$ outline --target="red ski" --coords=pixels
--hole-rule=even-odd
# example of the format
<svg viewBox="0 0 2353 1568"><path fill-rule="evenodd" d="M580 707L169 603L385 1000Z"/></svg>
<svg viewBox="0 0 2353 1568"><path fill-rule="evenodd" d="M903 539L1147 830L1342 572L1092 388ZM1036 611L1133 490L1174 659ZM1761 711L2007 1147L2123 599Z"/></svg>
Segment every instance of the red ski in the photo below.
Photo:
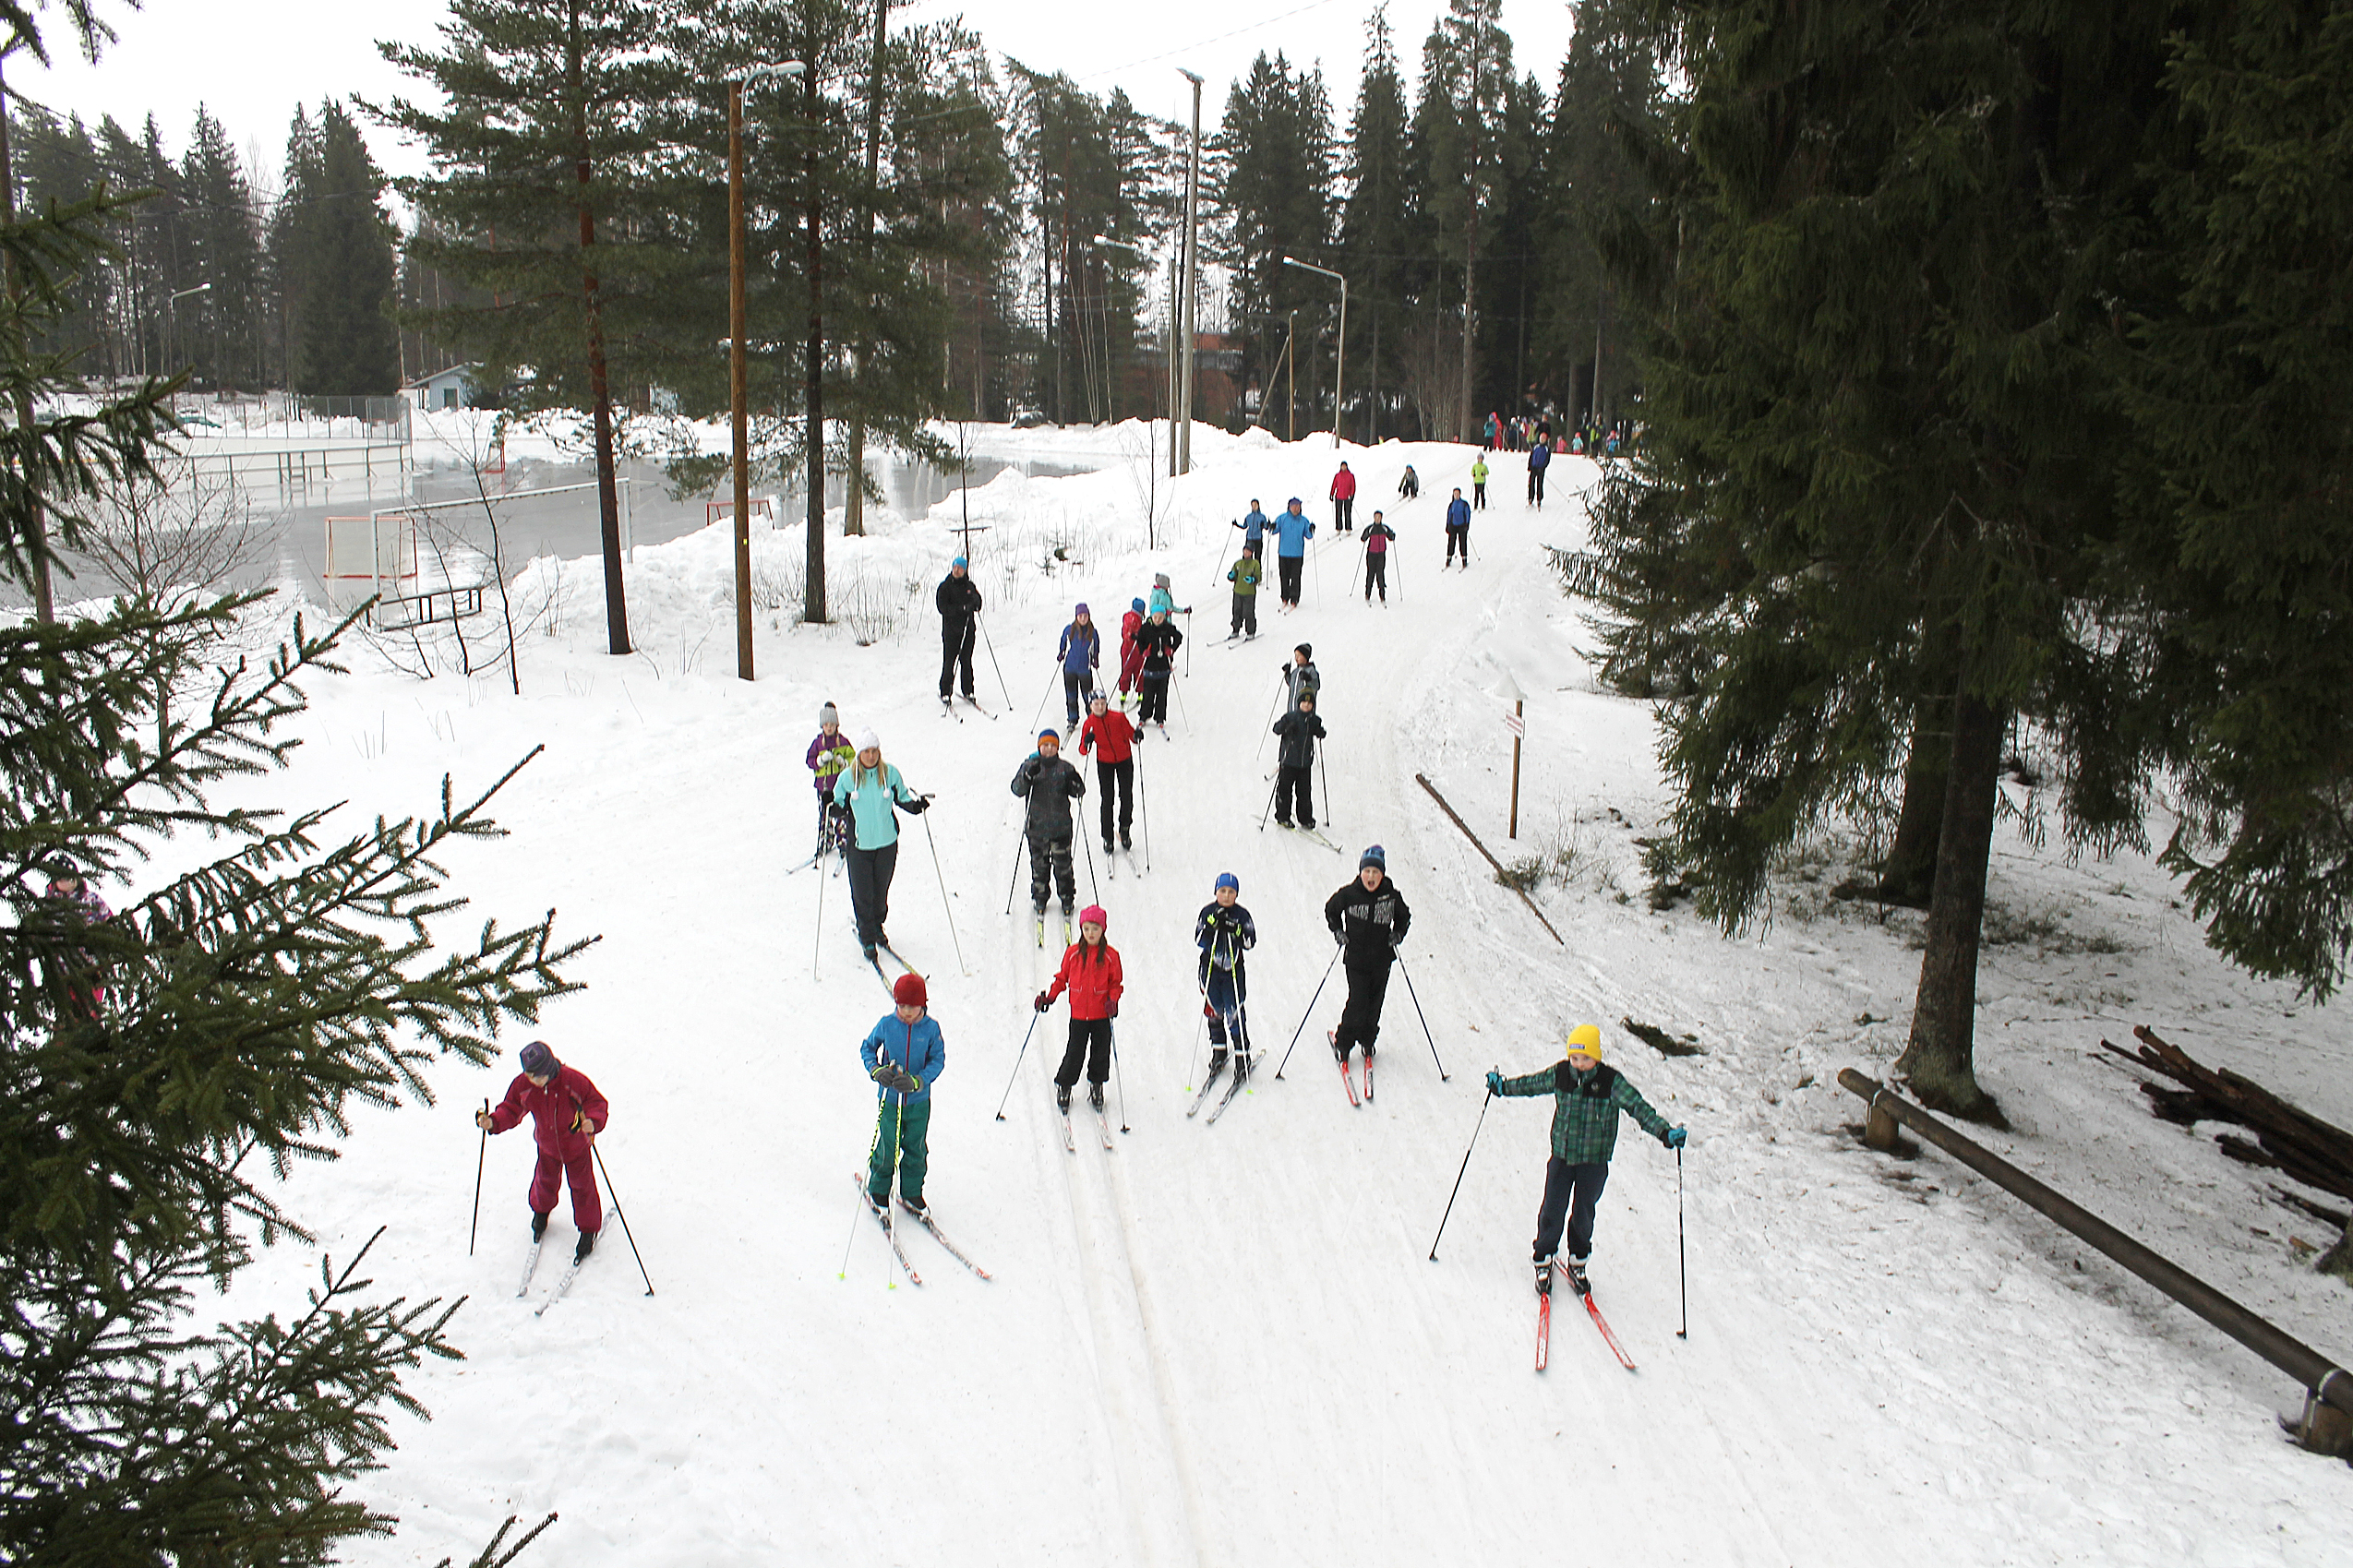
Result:
<svg viewBox="0 0 2353 1568"><path fill-rule="evenodd" d="M1535 1370L1541 1372L1546 1370L1548 1362L1549 1335L1552 1298L1549 1292L1540 1293L1535 1363Z"/></svg>
<svg viewBox="0 0 2353 1568"><path fill-rule="evenodd" d="M1349 1059L1344 1056L1339 1056L1339 1066L1351 1107L1361 1108L1362 1103L1351 1070ZM1330 1041L1337 1056L1339 1051L1337 1045L1336 1031L1327 1031L1327 1040Z"/></svg>
<svg viewBox="0 0 2353 1568"><path fill-rule="evenodd" d="M1620 1345L1610 1326L1600 1311L1589 1287L1581 1292L1587 1311L1606 1343L1620 1363L1630 1372L1636 1371L1636 1365Z"/></svg>

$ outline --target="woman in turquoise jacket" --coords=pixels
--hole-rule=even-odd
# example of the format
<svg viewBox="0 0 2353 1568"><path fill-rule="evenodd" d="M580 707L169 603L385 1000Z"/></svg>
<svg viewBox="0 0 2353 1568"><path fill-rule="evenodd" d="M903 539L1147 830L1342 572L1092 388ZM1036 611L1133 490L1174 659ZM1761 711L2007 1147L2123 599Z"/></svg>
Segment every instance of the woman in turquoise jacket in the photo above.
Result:
<svg viewBox="0 0 2353 1568"><path fill-rule="evenodd" d="M893 808L918 815L928 808L930 796L910 793L897 770L882 761L878 735L870 728L859 735L853 765L843 774L852 824L851 840L846 857L858 939L867 961L875 961L878 945L888 945L883 927L888 914L888 895L895 868L898 832Z"/></svg>

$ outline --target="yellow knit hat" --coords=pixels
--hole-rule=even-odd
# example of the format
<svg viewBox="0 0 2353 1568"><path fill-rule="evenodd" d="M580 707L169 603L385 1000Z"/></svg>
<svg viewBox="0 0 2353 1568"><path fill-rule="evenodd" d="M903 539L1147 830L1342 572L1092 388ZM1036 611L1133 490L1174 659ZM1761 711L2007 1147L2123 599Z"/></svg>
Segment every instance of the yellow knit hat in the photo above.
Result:
<svg viewBox="0 0 2353 1568"><path fill-rule="evenodd" d="M1566 1049L1572 1054L1584 1054L1598 1061L1603 1056L1602 1037L1598 1026L1588 1023L1579 1025L1568 1034Z"/></svg>

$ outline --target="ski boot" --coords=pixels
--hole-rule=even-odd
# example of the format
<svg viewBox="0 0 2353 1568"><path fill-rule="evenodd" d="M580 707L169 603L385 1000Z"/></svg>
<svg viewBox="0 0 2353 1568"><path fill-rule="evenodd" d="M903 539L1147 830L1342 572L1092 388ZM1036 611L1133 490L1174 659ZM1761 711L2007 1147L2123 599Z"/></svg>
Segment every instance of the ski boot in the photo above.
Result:
<svg viewBox="0 0 2353 1568"><path fill-rule="evenodd" d="M534 1243L543 1241L549 1219L549 1213L535 1211L532 1214L531 1231Z"/></svg>
<svg viewBox="0 0 2353 1568"><path fill-rule="evenodd" d="M1213 1077L1224 1069L1228 1062L1229 1055L1227 1048L1220 1047L1212 1049L1209 1064L1209 1072Z"/></svg>
<svg viewBox="0 0 2353 1568"><path fill-rule="evenodd" d="M575 1265L583 1263L594 1249L598 1234L594 1232L586 1232L580 1235L576 1247L573 1262Z"/></svg>
<svg viewBox="0 0 2353 1568"><path fill-rule="evenodd" d="M1065 1116L1069 1113L1072 1095L1071 1086L1058 1083L1056 1087L1056 1102L1058 1110Z"/></svg>
<svg viewBox="0 0 2353 1568"><path fill-rule="evenodd" d="M1100 1081L1090 1082L1088 1093L1088 1100L1091 1108L1099 1113L1105 1109L1104 1085Z"/></svg>
<svg viewBox="0 0 2353 1568"><path fill-rule="evenodd" d="M1567 1272L1569 1285L1580 1298L1590 1293L1590 1284L1586 1269L1587 1259L1580 1257L1572 1256L1567 1262Z"/></svg>
<svg viewBox="0 0 2353 1568"><path fill-rule="evenodd" d="M1252 1071L1252 1060L1248 1051L1243 1051L1236 1054L1233 1059L1233 1074L1232 1081L1236 1085L1247 1080Z"/></svg>
<svg viewBox="0 0 2353 1568"><path fill-rule="evenodd" d="M1534 1261L1535 1292L1541 1297L1547 1297L1552 1294L1554 1279L1554 1259L1544 1258Z"/></svg>

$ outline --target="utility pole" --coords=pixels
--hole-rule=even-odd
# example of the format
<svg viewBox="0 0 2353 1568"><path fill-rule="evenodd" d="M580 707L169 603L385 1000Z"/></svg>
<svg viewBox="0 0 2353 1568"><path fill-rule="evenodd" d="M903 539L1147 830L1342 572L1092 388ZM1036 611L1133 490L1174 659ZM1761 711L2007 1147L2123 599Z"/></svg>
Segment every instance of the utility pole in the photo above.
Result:
<svg viewBox="0 0 2353 1568"><path fill-rule="evenodd" d="M1192 86L1192 121L1186 197L1183 314L1183 340L1182 407L1177 436L1178 473L1190 473L1190 426L1193 419L1197 332L1196 302L1198 289L1197 212L1200 163L1200 131L1203 78L1195 72L1179 67Z"/></svg>
<svg viewBox="0 0 2353 1568"><path fill-rule="evenodd" d="M1346 278L1336 270L1285 256L1282 259L1284 265L1323 275L1339 282L1341 292L1335 380L1335 413L1332 445L1337 450L1341 443L1341 425L1343 402L1348 286Z"/></svg>

